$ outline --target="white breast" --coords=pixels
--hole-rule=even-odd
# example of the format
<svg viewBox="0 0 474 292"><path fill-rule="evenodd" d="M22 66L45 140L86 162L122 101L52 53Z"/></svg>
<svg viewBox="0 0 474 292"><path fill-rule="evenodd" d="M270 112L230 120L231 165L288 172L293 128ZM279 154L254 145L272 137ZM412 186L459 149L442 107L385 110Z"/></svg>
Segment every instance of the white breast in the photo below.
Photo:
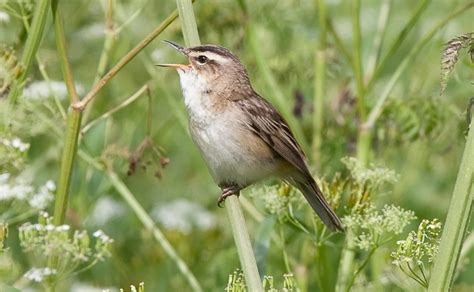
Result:
<svg viewBox="0 0 474 292"><path fill-rule="evenodd" d="M244 113L236 108L230 107L218 112L212 109L212 101L207 93L208 87L206 82L191 72L180 72L180 79L186 107L189 113L190 131L193 139L199 148L216 183L234 183L243 187L268 176L272 174L277 166L271 157L262 157L262 151L257 151L254 146L259 144L256 137L247 130L243 130L243 122L245 118Z"/></svg>

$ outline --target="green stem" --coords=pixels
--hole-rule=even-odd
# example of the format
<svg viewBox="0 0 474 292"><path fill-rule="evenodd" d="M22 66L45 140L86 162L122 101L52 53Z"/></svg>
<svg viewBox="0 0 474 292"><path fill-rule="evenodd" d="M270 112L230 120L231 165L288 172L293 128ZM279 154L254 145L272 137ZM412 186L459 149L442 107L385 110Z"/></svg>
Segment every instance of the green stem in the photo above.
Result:
<svg viewBox="0 0 474 292"><path fill-rule="evenodd" d="M77 150L77 144L81 118L81 112L77 110L73 109L69 111L63 153L62 153L60 173L55 201L53 222L57 225L63 224L68 202L68 196L74 162ZM66 44L61 13L58 5L58 1L54 0L51 5L54 19L56 45L61 65L63 77L68 91L70 102L72 103L78 100L71 68L67 57Z"/></svg>
<svg viewBox="0 0 474 292"><path fill-rule="evenodd" d="M366 267L369 262L370 259L377 248L378 247L375 247L371 249L363 263L359 266L359 267L353 274L346 288L346 292L349 292L355 281L355 280L362 270Z"/></svg>
<svg viewBox="0 0 474 292"><path fill-rule="evenodd" d="M435 261L429 284L429 291L449 291L453 282L454 274L470 217L474 196L474 130L471 122L466 144L460 166L445 224L443 231L439 248L439 253Z"/></svg>
<svg viewBox="0 0 474 292"><path fill-rule="evenodd" d="M312 162L319 163L321 155L320 153L321 149L323 123L324 119L323 114L324 97L326 89L326 52L327 42L326 9L325 0L317 0L317 4L319 23L319 28L320 34L318 47L316 51L315 66L314 93L314 102L313 127L312 156Z"/></svg>
<svg viewBox="0 0 474 292"><path fill-rule="evenodd" d="M21 64L24 66L24 70L17 80L14 84L8 98L11 103L16 103L17 100L22 91L25 79L34 59L35 56L41 42L48 13L51 4L51 0L42 0L37 3L35 7L35 11L30 29L21 60Z"/></svg>
<svg viewBox="0 0 474 292"><path fill-rule="evenodd" d="M133 210L143 225L153 234L154 238L158 241L165 252L176 264L181 273L186 279L194 291L203 291L203 290L193 274L183 260L179 256L175 250L158 227L156 227L153 221L136 199L129 189L117 175L116 173L109 169L106 173L112 185Z"/></svg>
<svg viewBox="0 0 474 292"><path fill-rule="evenodd" d="M360 0L351 1L352 5L352 11L353 45L354 52L353 61L352 65L355 77L356 84L357 104L358 113L360 121L365 121L366 113L365 103L364 96L365 92L363 78L363 73L361 57L361 39L360 16Z"/></svg>
<svg viewBox="0 0 474 292"><path fill-rule="evenodd" d="M239 201L237 196L230 196L225 200L226 209L230 220L231 226L241 265L244 272L247 288L248 286L249 291L254 291L256 292L263 291L262 286L262 282L259 275L256 262L246 224L240 205Z"/></svg>
<svg viewBox="0 0 474 292"><path fill-rule="evenodd" d="M191 0L176 0L178 10L180 18L181 27L186 46L190 47L200 45L200 40L199 36L193 8Z"/></svg>
<svg viewBox="0 0 474 292"><path fill-rule="evenodd" d="M90 122L83 127L82 128L81 133L84 134L97 124L99 122L111 116L115 113L127 107L127 106L135 101L144 93L149 89L149 85L145 84L137 91L134 94L127 98L121 103L115 107L110 110L109 110Z"/></svg>
<svg viewBox="0 0 474 292"><path fill-rule="evenodd" d="M231 196L226 199L225 203L230 222L242 269L244 273L247 286L249 291L256 292L263 291L262 285L262 281L258 272L257 266L246 224L241 208L238 197L236 196ZM182 32L185 40L186 46L194 46L200 44L197 27L195 19L191 0L177 0L177 4L181 22L182 24Z"/></svg>
<svg viewBox="0 0 474 292"><path fill-rule="evenodd" d="M339 264L337 281L335 289L336 292L345 292L349 286L350 280L353 274L355 253L354 250L355 250L354 239L355 235L352 230L346 230L346 236L343 247Z"/></svg>
<svg viewBox="0 0 474 292"><path fill-rule="evenodd" d="M352 60L353 71L355 76L357 108L359 121L359 125L357 143L357 157L361 164L365 165L368 163L370 151L370 134L365 131L362 126L366 120L365 89L363 78L362 58L361 53L362 48L361 41L360 14L360 0L355 0L351 2L352 4L352 17L353 39L353 44L354 52Z"/></svg>

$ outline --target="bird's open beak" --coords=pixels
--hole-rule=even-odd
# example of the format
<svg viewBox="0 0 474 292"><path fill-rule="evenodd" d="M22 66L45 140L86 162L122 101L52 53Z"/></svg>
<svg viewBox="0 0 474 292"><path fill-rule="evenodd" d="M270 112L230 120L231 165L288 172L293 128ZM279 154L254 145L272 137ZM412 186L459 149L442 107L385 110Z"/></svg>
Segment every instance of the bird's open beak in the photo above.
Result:
<svg viewBox="0 0 474 292"><path fill-rule="evenodd" d="M188 65L180 64L156 64L156 66L163 67L168 67L178 69L183 69L187 67L188 67Z"/></svg>
<svg viewBox="0 0 474 292"><path fill-rule="evenodd" d="M183 47L177 44L167 40L164 40L162 41L166 43L178 51L185 55L187 55L186 53L186 49Z"/></svg>
<svg viewBox="0 0 474 292"><path fill-rule="evenodd" d="M170 41L164 40L162 41L166 43L169 45L186 56L187 56L187 49L177 44ZM157 64L156 66L164 67L168 67L178 69L184 69L188 67L189 67L189 65L181 64Z"/></svg>

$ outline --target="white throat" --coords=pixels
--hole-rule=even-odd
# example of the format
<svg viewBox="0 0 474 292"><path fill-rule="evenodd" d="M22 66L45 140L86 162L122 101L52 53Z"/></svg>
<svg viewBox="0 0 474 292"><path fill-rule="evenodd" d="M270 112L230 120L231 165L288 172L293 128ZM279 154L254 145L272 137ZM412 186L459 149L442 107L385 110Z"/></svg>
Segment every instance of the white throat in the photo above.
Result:
<svg viewBox="0 0 474 292"><path fill-rule="evenodd" d="M205 123L210 122L213 117L212 112L210 109L212 105L208 91L209 89L208 82L193 70L182 70L178 69L179 76L185 104L188 112L191 119Z"/></svg>

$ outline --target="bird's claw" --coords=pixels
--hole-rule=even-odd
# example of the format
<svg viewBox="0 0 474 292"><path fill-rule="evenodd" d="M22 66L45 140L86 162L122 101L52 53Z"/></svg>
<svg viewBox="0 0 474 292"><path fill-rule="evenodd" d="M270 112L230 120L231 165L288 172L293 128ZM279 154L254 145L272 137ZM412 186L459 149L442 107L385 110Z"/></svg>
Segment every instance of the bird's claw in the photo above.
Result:
<svg viewBox="0 0 474 292"><path fill-rule="evenodd" d="M240 190L238 187L232 186L231 187L227 187L222 189L222 193L219 198L217 202L218 207L222 208L223 207L222 205L225 201L226 198L233 195L239 196L240 194Z"/></svg>

